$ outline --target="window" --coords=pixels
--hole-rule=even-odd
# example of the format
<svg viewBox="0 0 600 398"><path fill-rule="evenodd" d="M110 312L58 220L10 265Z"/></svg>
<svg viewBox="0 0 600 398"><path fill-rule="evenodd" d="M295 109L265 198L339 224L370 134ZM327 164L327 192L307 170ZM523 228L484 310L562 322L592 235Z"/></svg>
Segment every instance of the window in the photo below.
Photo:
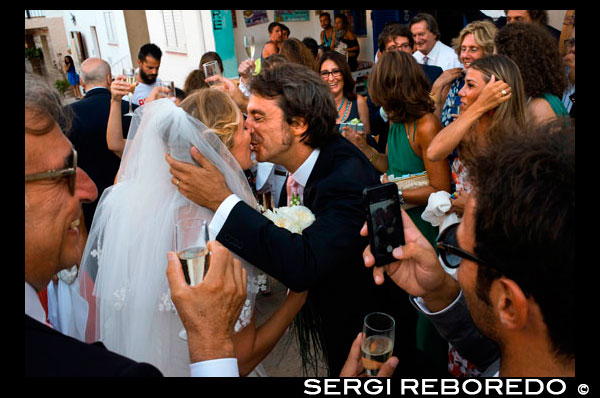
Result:
<svg viewBox="0 0 600 398"><path fill-rule="evenodd" d="M166 47L169 49L179 51L186 51L185 35L184 34L182 16L181 10L161 10L166 41Z"/></svg>
<svg viewBox="0 0 600 398"><path fill-rule="evenodd" d="M109 43L118 43L115 33L114 26L113 12L104 12L104 19L107 35L107 39Z"/></svg>

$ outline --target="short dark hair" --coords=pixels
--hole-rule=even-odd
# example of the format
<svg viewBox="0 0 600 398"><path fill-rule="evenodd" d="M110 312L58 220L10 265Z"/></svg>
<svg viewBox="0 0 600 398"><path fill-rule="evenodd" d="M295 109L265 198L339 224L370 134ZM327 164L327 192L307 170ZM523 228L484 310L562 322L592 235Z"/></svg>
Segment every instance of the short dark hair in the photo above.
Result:
<svg viewBox="0 0 600 398"><path fill-rule="evenodd" d="M273 30L276 26L279 26L281 29L282 25L280 23L276 22L273 22L268 25L268 30L269 34L271 34Z"/></svg>
<svg viewBox="0 0 600 398"><path fill-rule="evenodd" d="M281 26L282 31L287 31L289 35L290 32L290 29L285 25L280 23L280 28Z"/></svg>
<svg viewBox="0 0 600 398"><path fill-rule="evenodd" d="M561 118L538 127L530 125L518 132L507 135L505 140L497 145L484 147L466 164L474 189L473 193L476 199L475 220L475 254L487 264L478 266L476 291L479 298L488 303L489 288L493 280L502 275L514 280L539 306L548 331L551 343L557 355L572 359L575 355L574 329L577 322L575 306L576 223L575 216L575 136L574 119Z"/></svg>
<svg viewBox="0 0 600 398"><path fill-rule="evenodd" d="M302 42L312 53L315 58L316 59L318 55L318 50L319 46L316 40L310 37L306 37L304 38L303 38Z"/></svg>
<svg viewBox="0 0 600 398"><path fill-rule="evenodd" d="M409 28L411 28L413 24L418 23L422 21L426 21L428 29L436 38L438 41L442 37L437 23L435 19L431 14L425 13L418 13L410 20L409 24Z"/></svg>
<svg viewBox="0 0 600 398"><path fill-rule="evenodd" d="M321 66L325 61L330 60L336 63L341 71L344 84L343 91L344 97L346 97L353 100L356 99L356 94L354 91L355 86L355 82L349 65L347 61L345 56L340 53L336 51L330 51L323 54L318 63L318 71L320 74Z"/></svg>
<svg viewBox="0 0 600 398"><path fill-rule="evenodd" d="M433 112L435 108L433 101L429 95L429 82L423 70L411 54L399 51L386 51L379 59L368 78L368 91L373 103L384 108L390 121L400 123L413 119L417 119L428 113Z"/></svg>
<svg viewBox="0 0 600 398"><path fill-rule="evenodd" d="M547 25L548 23L548 14L547 10L527 10L528 13L532 21L543 25ZM506 16L509 10L503 10Z"/></svg>
<svg viewBox="0 0 600 398"><path fill-rule="evenodd" d="M331 17L329 12L321 12L319 16L319 19L324 16L327 16L330 20L331 22Z"/></svg>
<svg viewBox="0 0 600 398"><path fill-rule="evenodd" d="M151 56L157 60L160 61L162 56L162 52L160 48L156 45L152 43L147 43L141 47L138 54L138 59L142 62L146 61L145 60L146 56L150 55Z"/></svg>
<svg viewBox="0 0 600 398"><path fill-rule="evenodd" d="M411 49L414 45L414 39L412 34L409 28L405 25L399 22L391 22L386 25L378 37L378 47L382 53L385 48L385 44L390 40L398 36L405 37L408 39Z"/></svg>
<svg viewBox="0 0 600 398"><path fill-rule="evenodd" d="M329 88L317 73L305 66L289 62L262 71L250 80L249 87L251 94L267 99L276 100L279 107L282 111L287 124L292 124L294 117L302 117L308 126L306 131L300 139L313 148L319 148L341 134L335 127L335 122L337 114L334 100Z"/></svg>

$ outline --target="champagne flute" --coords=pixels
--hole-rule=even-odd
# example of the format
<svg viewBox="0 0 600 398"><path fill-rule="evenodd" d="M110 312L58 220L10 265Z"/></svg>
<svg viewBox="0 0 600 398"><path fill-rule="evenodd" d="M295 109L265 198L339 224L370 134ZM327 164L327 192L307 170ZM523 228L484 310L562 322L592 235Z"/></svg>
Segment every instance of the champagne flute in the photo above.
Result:
<svg viewBox="0 0 600 398"><path fill-rule="evenodd" d="M361 345L362 362L367 376L376 376L383 363L389 359L393 351L395 332L395 320L389 315L379 312L375 312L367 315L364 320L363 329L364 339Z"/></svg>
<svg viewBox="0 0 600 398"><path fill-rule="evenodd" d="M221 75L223 73L222 72L217 61L211 61L203 64L204 73L206 78L209 78L213 76ZM220 85L222 85L222 82L218 81L209 81L208 83L211 88L216 88Z"/></svg>
<svg viewBox="0 0 600 398"><path fill-rule="evenodd" d="M123 74L125 75L127 83L129 83L130 87L128 95L129 99L129 112L124 115L125 116L133 116L134 114L132 108L132 94L133 96L132 90L135 90L135 85L136 81L135 70L134 68L123 68Z"/></svg>
<svg viewBox="0 0 600 398"><path fill-rule="evenodd" d="M244 36L244 46L249 59L253 60L253 59L255 52L255 43L254 36Z"/></svg>
<svg viewBox="0 0 600 398"><path fill-rule="evenodd" d="M208 228L206 220L198 218L185 218L178 221L175 226L175 239L177 255L181 262L185 279L189 285L194 286L201 283L209 267L210 259L210 253L207 248L207 243L209 239ZM187 341L187 332L183 328L179 334L180 338Z"/></svg>

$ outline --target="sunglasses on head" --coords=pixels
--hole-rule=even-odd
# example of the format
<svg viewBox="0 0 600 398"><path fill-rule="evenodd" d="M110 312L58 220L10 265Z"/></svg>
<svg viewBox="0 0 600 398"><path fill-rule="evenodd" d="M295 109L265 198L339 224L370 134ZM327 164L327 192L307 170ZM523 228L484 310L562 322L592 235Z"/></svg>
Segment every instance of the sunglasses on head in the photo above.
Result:
<svg viewBox="0 0 600 398"><path fill-rule="evenodd" d="M70 194L74 196L75 190L76 179L77 161L77 154L76 150L72 149L72 153L68 156L67 161L67 168L46 171L44 172L25 175L25 182L40 181L38 180L53 179L67 177L69 178L69 184Z"/></svg>

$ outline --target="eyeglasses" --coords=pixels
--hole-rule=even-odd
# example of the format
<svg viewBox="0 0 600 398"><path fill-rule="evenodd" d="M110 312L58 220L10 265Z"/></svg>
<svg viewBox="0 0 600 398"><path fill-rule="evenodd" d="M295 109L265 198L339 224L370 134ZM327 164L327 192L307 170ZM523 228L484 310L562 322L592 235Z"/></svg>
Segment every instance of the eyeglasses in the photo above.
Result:
<svg viewBox="0 0 600 398"><path fill-rule="evenodd" d="M72 152L67 159L68 165L66 168L54 170L51 170L44 172L26 175L25 176L25 182L29 182L42 180L47 179L54 179L58 178L69 177L69 182L70 194L73 196L75 192L76 177L77 163L77 154L76 150L72 149Z"/></svg>
<svg viewBox="0 0 600 398"><path fill-rule="evenodd" d="M437 240L437 246L442 260L446 266L453 269L459 266L463 258L472 261L482 264L486 264L476 256L460 248L457 241L456 233L459 223L455 223L443 230Z"/></svg>
<svg viewBox="0 0 600 398"><path fill-rule="evenodd" d="M321 71L320 74L322 78L326 79L328 78L330 74L334 76L333 77L337 78L341 76L342 73L340 69L334 69L330 71L325 70Z"/></svg>
<svg viewBox="0 0 600 398"><path fill-rule="evenodd" d="M407 43L405 43L399 46L395 45L392 45L386 48L386 51L399 51L397 50L405 51L412 48L411 47L408 43Z"/></svg>

